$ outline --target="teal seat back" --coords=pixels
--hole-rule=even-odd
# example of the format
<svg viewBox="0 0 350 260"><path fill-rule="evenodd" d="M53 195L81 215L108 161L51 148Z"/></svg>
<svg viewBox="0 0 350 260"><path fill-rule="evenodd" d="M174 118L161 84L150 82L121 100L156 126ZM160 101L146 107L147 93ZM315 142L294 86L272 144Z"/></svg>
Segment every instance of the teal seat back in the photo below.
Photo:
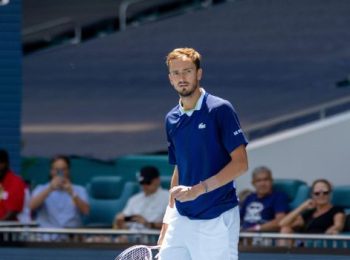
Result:
<svg viewBox="0 0 350 260"><path fill-rule="evenodd" d="M332 201L333 205L338 206L344 208L347 213L349 214L350 212L350 186L336 186L333 188L332 197Z"/></svg>
<svg viewBox="0 0 350 260"><path fill-rule="evenodd" d="M36 185L41 184L47 183L49 181L50 167L50 159L48 158L32 157L24 157L26 158L22 158L21 167L21 175L23 179L29 181L31 184L31 188L34 188Z"/></svg>
<svg viewBox="0 0 350 260"><path fill-rule="evenodd" d="M123 188L123 181L121 177L119 176L100 176L98 177L94 177L91 181L90 185L89 186L89 190L91 198L96 199L110 200L119 198L122 192Z"/></svg>
<svg viewBox="0 0 350 260"><path fill-rule="evenodd" d="M110 161L104 161L95 159L78 157L71 157L71 178L73 183L85 186L95 177L100 175L107 176L116 176L115 162L114 160Z"/></svg>
<svg viewBox="0 0 350 260"><path fill-rule="evenodd" d="M115 187L115 182L111 181L112 185L103 186L107 183L105 182L114 178L107 176L103 177L95 177L93 182L89 185L90 197L89 201L90 203L90 212L88 216L84 219L84 224L91 227L111 227L115 216L117 213L121 212L126 205L128 199L138 191L138 184L134 182L126 182L118 193L114 191ZM120 183L119 181L120 177L114 177L117 182ZM106 189L100 189L104 186Z"/></svg>
<svg viewBox="0 0 350 260"><path fill-rule="evenodd" d="M142 167L147 166L152 166L157 167L161 175L168 176L172 175L173 171L173 166L168 163L168 156L152 155L133 155L121 157L116 160L116 175L121 176L128 181L136 181L136 175Z"/></svg>
<svg viewBox="0 0 350 260"><path fill-rule="evenodd" d="M283 192L287 195L290 209L291 210L295 208L301 203L307 199L309 195L307 184L303 181L295 179L275 179L273 185L273 189L277 191Z"/></svg>

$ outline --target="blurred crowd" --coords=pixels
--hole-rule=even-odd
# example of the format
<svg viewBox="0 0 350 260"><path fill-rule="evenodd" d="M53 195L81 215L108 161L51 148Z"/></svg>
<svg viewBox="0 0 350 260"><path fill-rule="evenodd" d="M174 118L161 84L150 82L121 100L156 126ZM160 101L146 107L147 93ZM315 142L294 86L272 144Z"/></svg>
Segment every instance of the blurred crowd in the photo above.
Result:
<svg viewBox="0 0 350 260"><path fill-rule="evenodd" d="M274 180L270 169L262 165L252 171L252 185L255 190L244 190L239 194L240 200L241 232L266 232L328 234L338 234L347 229L346 222L349 218L343 208L333 205L332 200L333 187L327 179L317 179L311 185L308 198L292 208L287 194L282 191L274 189ZM51 160L47 183L36 186L32 191L22 178L11 170L9 156L6 150L0 150L0 221L17 221L21 223L35 222L39 227L64 228L83 227L83 217L89 214L90 210L88 192L85 187L71 183L70 160L67 156L56 156ZM116 229L145 230L160 229L165 211L169 200L169 192L161 187L160 174L157 168L152 166L142 167L137 177L140 188L140 192L129 198L122 212L115 212L115 218L110 227ZM116 236L113 242L132 242L136 237L126 236ZM101 236L87 237L87 242L100 242L105 239ZM280 241L282 245L290 241ZM55 239L55 237L50 237L46 239Z"/></svg>

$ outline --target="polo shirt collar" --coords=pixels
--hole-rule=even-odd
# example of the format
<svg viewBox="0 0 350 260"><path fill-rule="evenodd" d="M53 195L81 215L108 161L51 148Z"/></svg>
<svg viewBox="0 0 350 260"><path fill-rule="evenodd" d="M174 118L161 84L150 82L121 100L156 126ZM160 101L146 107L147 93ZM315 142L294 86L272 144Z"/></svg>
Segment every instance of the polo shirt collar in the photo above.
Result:
<svg viewBox="0 0 350 260"><path fill-rule="evenodd" d="M200 110L202 105L203 101L206 91L205 92L204 88L200 88L201 94L201 95L197 101L197 102L194 108L190 110L184 110L181 103L181 98L179 101L179 107L180 115L187 114L185 115L191 116L195 110Z"/></svg>

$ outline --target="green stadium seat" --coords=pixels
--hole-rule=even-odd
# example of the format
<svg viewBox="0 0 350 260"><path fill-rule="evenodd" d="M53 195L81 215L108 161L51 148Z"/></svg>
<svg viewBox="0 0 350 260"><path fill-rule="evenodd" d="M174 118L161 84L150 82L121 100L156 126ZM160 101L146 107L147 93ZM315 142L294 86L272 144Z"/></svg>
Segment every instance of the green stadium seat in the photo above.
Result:
<svg viewBox="0 0 350 260"><path fill-rule="evenodd" d="M32 189L37 185L47 183L49 180L50 163L50 159L48 158L34 157L24 157L26 158L22 158L21 167L21 174L22 178L30 183Z"/></svg>
<svg viewBox="0 0 350 260"><path fill-rule="evenodd" d="M94 177L91 182L88 186L89 192L90 214L84 219L84 224L91 227L111 227L115 215L123 209L127 201L135 192L135 184L130 182L124 183L124 181L121 177L117 176L102 176L98 177Z"/></svg>
<svg viewBox="0 0 350 260"><path fill-rule="evenodd" d="M115 160L110 161L106 161L88 158L78 157L71 157L71 176L73 183L84 186L88 184L94 176L116 176Z"/></svg>
<svg viewBox="0 0 350 260"><path fill-rule="evenodd" d="M305 182L300 180L294 179L276 179L274 180L273 189L275 190L285 192L288 197L289 204L290 210L294 209L303 202L307 199L309 198L309 188Z"/></svg>
<svg viewBox="0 0 350 260"><path fill-rule="evenodd" d="M132 155L128 156L121 157L116 160L116 175L121 176L126 180L131 181L135 181L137 172L144 166L153 166L157 167L161 175L167 176L171 176L173 172L173 166L168 163L168 157L160 155Z"/></svg>
<svg viewBox="0 0 350 260"><path fill-rule="evenodd" d="M333 188L332 197L332 201L333 205L341 207L345 210L347 214L350 214L350 186L346 185L348 186L336 186Z"/></svg>

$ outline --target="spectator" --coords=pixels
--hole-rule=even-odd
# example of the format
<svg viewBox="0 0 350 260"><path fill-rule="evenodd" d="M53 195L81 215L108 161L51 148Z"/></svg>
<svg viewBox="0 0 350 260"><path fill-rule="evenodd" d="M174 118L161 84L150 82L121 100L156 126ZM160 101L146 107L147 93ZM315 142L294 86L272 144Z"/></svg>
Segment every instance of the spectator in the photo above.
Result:
<svg viewBox="0 0 350 260"><path fill-rule="evenodd" d="M24 203L24 199L26 186L25 182L18 176L13 173L10 169L9 156L6 150L1 149L0 152L0 221L18 221L17 215L22 211Z"/></svg>
<svg viewBox="0 0 350 260"><path fill-rule="evenodd" d="M242 223L241 227L242 231L261 231L268 232L279 231L279 222L286 214L288 210L288 199L286 194L277 191L273 191L273 182L271 170L266 167L258 167L253 171L252 178L252 183L256 191L248 196L243 202L240 211Z"/></svg>
<svg viewBox="0 0 350 260"><path fill-rule="evenodd" d="M119 213L115 216L114 228L123 229L139 230L146 229L160 229L162 226L162 221L169 199L169 193L160 187L160 178L158 169L152 166L148 166L141 169L138 178L139 183L143 191L131 197L128 201L126 206L121 213Z"/></svg>
<svg viewBox="0 0 350 260"><path fill-rule="evenodd" d="M306 201L286 216L280 221L281 231L283 233L303 232L304 233L315 233L338 234L344 228L345 216L343 208L331 205L331 197L332 187L329 181L324 179L319 179L314 181L311 187L311 198Z"/></svg>
<svg viewBox="0 0 350 260"><path fill-rule="evenodd" d="M38 186L34 189L30 203L30 207L34 214L35 219L41 227L52 227L56 228L71 227L78 227L82 225L82 215L87 215L89 212L88 196L84 187L72 184L70 178L70 161L68 157L62 156L57 156L51 160L50 182L46 184Z"/></svg>

